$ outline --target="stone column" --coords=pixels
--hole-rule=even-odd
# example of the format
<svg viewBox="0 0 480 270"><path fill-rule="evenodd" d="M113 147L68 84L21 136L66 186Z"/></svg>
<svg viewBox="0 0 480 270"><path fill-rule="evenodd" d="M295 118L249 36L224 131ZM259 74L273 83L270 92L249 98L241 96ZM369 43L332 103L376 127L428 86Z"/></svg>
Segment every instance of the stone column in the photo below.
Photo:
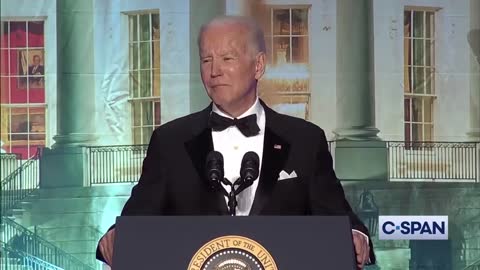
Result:
<svg viewBox="0 0 480 270"><path fill-rule="evenodd" d="M480 8L480 0L470 0L470 29L467 37L471 51L470 52L470 123L470 128L467 134L474 141L480 141L480 16L479 12Z"/></svg>
<svg viewBox="0 0 480 270"><path fill-rule="evenodd" d="M57 126L58 134L54 138L55 142L55 147L84 145L94 143L95 117L94 46L94 40L93 1L59 0L57 4L57 68L58 72L57 77Z"/></svg>
<svg viewBox="0 0 480 270"><path fill-rule="evenodd" d="M337 127L334 132L338 139L361 140L378 139L377 135L379 131L375 126L374 74L373 73L373 19L372 4L371 0L337 0L337 66L336 70L337 76Z"/></svg>
<svg viewBox="0 0 480 270"><path fill-rule="evenodd" d="M91 144L95 141L95 87L94 78L95 74L94 67L94 21L93 17L94 7L93 0L58 0L56 13L57 27L57 134L54 138L55 142L51 149L44 149L41 165L41 187L83 186L85 178L86 156L83 146Z"/></svg>
<svg viewBox="0 0 480 270"><path fill-rule="evenodd" d="M335 169L340 180L388 180L388 158L386 144L377 137L379 131L375 126L374 72L373 65L373 0L337 0L336 36L337 50L337 67L336 71L337 81L337 127L334 132L336 136L335 159Z"/></svg>

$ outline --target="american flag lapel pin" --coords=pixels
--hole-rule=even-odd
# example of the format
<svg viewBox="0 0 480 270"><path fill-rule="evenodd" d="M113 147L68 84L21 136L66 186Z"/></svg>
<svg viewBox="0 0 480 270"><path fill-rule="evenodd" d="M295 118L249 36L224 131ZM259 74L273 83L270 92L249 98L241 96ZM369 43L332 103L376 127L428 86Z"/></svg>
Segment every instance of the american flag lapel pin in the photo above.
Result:
<svg viewBox="0 0 480 270"><path fill-rule="evenodd" d="M282 146L278 144L274 144L274 149L281 150L282 148Z"/></svg>

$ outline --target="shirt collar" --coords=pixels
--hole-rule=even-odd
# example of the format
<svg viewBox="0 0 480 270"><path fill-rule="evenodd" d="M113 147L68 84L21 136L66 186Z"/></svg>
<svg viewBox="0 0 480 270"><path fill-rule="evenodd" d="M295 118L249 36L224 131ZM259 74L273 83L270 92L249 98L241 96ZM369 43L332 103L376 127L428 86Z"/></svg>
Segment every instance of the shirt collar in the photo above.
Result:
<svg viewBox="0 0 480 270"><path fill-rule="evenodd" d="M239 119L252 114L256 114L257 116L257 122L259 118L259 116L264 112L263 107L259 101L259 98L257 97L254 103L249 109L239 116L236 118ZM230 116L221 111L215 103L211 103L213 104L212 109L212 111L220 115L221 116L232 119L234 118Z"/></svg>

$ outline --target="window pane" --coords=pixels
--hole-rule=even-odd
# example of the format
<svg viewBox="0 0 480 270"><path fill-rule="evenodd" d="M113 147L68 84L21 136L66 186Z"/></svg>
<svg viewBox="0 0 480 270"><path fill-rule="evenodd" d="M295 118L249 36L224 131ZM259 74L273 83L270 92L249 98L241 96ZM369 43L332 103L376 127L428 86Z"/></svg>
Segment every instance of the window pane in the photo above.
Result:
<svg viewBox="0 0 480 270"><path fill-rule="evenodd" d="M44 22L42 21L33 21L28 23L28 41L29 47L44 47Z"/></svg>
<svg viewBox="0 0 480 270"><path fill-rule="evenodd" d="M155 69L154 71L153 69L153 96L156 97L160 97L160 90L161 82L160 75L160 71L159 69Z"/></svg>
<svg viewBox="0 0 480 270"><path fill-rule="evenodd" d="M140 15L140 41L149 41L150 39L150 19L148 14L142 14L144 15Z"/></svg>
<svg viewBox="0 0 480 270"><path fill-rule="evenodd" d="M11 112L12 112L11 118L12 122L11 132L14 133L27 133L30 128L29 126L27 108L12 108ZM19 136L16 136L16 140L26 140L27 136L21 137L24 139L19 139Z"/></svg>
<svg viewBox="0 0 480 270"><path fill-rule="evenodd" d="M0 75L9 75L9 67L8 63L9 57L8 50L3 49L1 50L0 51Z"/></svg>
<svg viewBox="0 0 480 270"><path fill-rule="evenodd" d="M153 14L151 15L152 23L152 31L151 36L152 34L152 40L160 40L160 36L159 19L159 14Z"/></svg>
<svg viewBox="0 0 480 270"><path fill-rule="evenodd" d="M424 137L424 141L433 141L434 131L433 129L433 125L429 124L425 124L427 125L424 125L424 133L425 131Z"/></svg>
<svg viewBox="0 0 480 270"><path fill-rule="evenodd" d="M308 63L308 57L309 59L308 52L308 37L293 37L292 40L292 62L295 63Z"/></svg>
<svg viewBox="0 0 480 270"><path fill-rule="evenodd" d="M428 66L434 66L434 41L432 40L425 40L425 65Z"/></svg>
<svg viewBox="0 0 480 270"><path fill-rule="evenodd" d="M136 98L134 97L139 97L139 76L137 71L132 71L134 72L130 72L129 82L130 84L130 96Z"/></svg>
<svg viewBox="0 0 480 270"><path fill-rule="evenodd" d="M412 109L412 116L413 122L422 122L422 98L413 98Z"/></svg>
<svg viewBox="0 0 480 270"><path fill-rule="evenodd" d="M152 93L151 92L151 72L150 70L146 70L144 71L140 71L140 97L150 97Z"/></svg>
<svg viewBox="0 0 480 270"><path fill-rule="evenodd" d="M412 68L410 67L405 67L404 70L404 92L407 93L411 93L412 91Z"/></svg>
<svg viewBox="0 0 480 270"><path fill-rule="evenodd" d="M419 66L423 66L424 64L424 52L425 54L424 45L424 40L422 39L416 39L413 41L414 51L414 65Z"/></svg>
<svg viewBox="0 0 480 270"><path fill-rule="evenodd" d="M422 11L414 11L413 14L414 37L424 37L424 26L423 22L424 12Z"/></svg>
<svg viewBox="0 0 480 270"><path fill-rule="evenodd" d="M412 64L412 39L404 39L404 64L407 66L411 66Z"/></svg>
<svg viewBox="0 0 480 270"><path fill-rule="evenodd" d="M433 121L432 114L433 116L433 98L425 98L424 101L424 122L428 123L432 123Z"/></svg>
<svg viewBox="0 0 480 270"><path fill-rule="evenodd" d="M411 114L410 110L411 104L411 99L407 98L405 98L404 103L404 120L407 121L411 121Z"/></svg>
<svg viewBox="0 0 480 270"><path fill-rule="evenodd" d="M12 100L12 103L28 103L27 94L28 93L27 89L27 85L28 79L25 75L21 77L16 77L18 78L12 77L11 80L11 85L10 83L12 90L11 89L12 97L11 95Z"/></svg>
<svg viewBox="0 0 480 270"><path fill-rule="evenodd" d="M273 43L274 41L274 50L273 55L274 65L280 65L291 62L290 61L290 52L289 41L290 41L288 37L284 37L280 38L274 38Z"/></svg>
<svg viewBox="0 0 480 270"><path fill-rule="evenodd" d="M139 40L138 39L138 28L137 19L137 15L131 15L133 16L129 16L129 40L130 42Z"/></svg>
<svg viewBox="0 0 480 270"><path fill-rule="evenodd" d="M34 89L44 88L44 80L45 70L43 49L34 50L28 50L28 65L29 85L30 89L36 88Z"/></svg>
<svg viewBox="0 0 480 270"><path fill-rule="evenodd" d="M130 70L137 70L138 68L138 60L139 62L138 54L138 50L139 46L138 43L133 43L129 45L129 66Z"/></svg>
<svg viewBox="0 0 480 270"><path fill-rule="evenodd" d="M141 103L138 101L132 103L132 112L133 124L136 128L137 127L141 125Z"/></svg>
<svg viewBox="0 0 480 270"><path fill-rule="evenodd" d="M144 101L146 102L142 102L142 125L145 126L150 125L154 125L153 118L153 113L152 102L148 101Z"/></svg>
<svg viewBox="0 0 480 270"><path fill-rule="evenodd" d="M308 33L308 10L306 9L292 9L292 34L297 35L307 35Z"/></svg>
<svg viewBox="0 0 480 270"><path fill-rule="evenodd" d="M10 99L9 82L9 78L7 77L2 77L4 76L0 77L0 103L10 103Z"/></svg>
<svg viewBox="0 0 480 270"><path fill-rule="evenodd" d="M145 127L141 130L143 131L142 138L142 144L147 144L149 141L153 131L153 127Z"/></svg>
<svg viewBox="0 0 480 270"><path fill-rule="evenodd" d="M411 11L404 11L404 37L408 37L407 38L411 37Z"/></svg>
<svg viewBox="0 0 480 270"><path fill-rule="evenodd" d="M10 22L10 47L12 48L25 47L27 46L26 39L26 22Z"/></svg>
<svg viewBox="0 0 480 270"><path fill-rule="evenodd" d="M153 67L155 69L159 69L160 67L160 42L158 41L156 41L152 43Z"/></svg>
<svg viewBox="0 0 480 270"><path fill-rule="evenodd" d="M427 68L426 70L425 68L426 75L426 94L433 94L434 92L434 88L433 90L434 84L434 69Z"/></svg>
<svg viewBox="0 0 480 270"><path fill-rule="evenodd" d="M419 67L415 67L414 69L413 67L414 73L413 79L414 89L414 93L418 93L423 94L424 92L424 68Z"/></svg>
<svg viewBox="0 0 480 270"><path fill-rule="evenodd" d="M154 118L155 125L156 127L160 125L161 121L161 110L160 103L159 101L154 103L154 112L155 120Z"/></svg>
<svg viewBox="0 0 480 270"><path fill-rule="evenodd" d="M150 64L151 60L151 56L150 51L151 53L150 46L151 42L141 42L140 45L140 69L149 69L151 68Z"/></svg>
<svg viewBox="0 0 480 270"><path fill-rule="evenodd" d="M290 26L289 9L277 9L273 11L273 25L274 35L289 35L290 33Z"/></svg>
<svg viewBox="0 0 480 270"><path fill-rule="evenodd" d="M8 48L9 29L9 25L8 22L1 22L0 25L0 48Z"/></svg>
<svg viewBox="0 0 480 270"><path fill-rule="evenodd" d="M412 124L412 131L413 141L421 141L423 140L423 136L422 125L420 124Z"/></svg>
<svg viewBox="0 0 480 270"><path fill-rule="evenodd" d="M434 30L434 12L426 12L426 38L434 38L435 35Z"/></svg>
<svg viewBox="0 0 480 270"><path fill-rule="evenodd" d="M22 51L23 54L24 52L27 56L28 70L28 75L44 75L44 64L43 49L34 49L28 51L28 55L26 51Z"/></svg>
<svg viewBox="0 0 480 270"><path fill-rule="evenodd" d="M133 128L133 142L135 145L142 144L142 139L141 128Z"/></svg>
<svg viewBox="0 0 480 270"><path fill-rule="evenodd" d="M405 141L411 141L412 138L411 133L411 124L409 123L405 123L404 127L405 137Z"/></svg>
<svg viewBox="0 0 480 270"><path fill-rule="evenodd" d="M29 132L32 133L43 133L43 135L46 131L45 126L45 108L30 108L29 112L30 114L30 128Z"/></svg>

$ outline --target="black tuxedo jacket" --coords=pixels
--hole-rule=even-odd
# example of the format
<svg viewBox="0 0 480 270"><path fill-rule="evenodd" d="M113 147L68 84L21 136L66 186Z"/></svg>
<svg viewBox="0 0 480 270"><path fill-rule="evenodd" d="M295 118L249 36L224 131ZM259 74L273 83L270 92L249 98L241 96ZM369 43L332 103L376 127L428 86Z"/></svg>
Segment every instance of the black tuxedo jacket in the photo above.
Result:
<svg viewBox="0 0 480 270"><path fill-rule="evenodd" d="M343 189L333 170L332 161L323 130L317 126L304 120L276 113L262 102L265 111L266 121L262 166L258 185L250 215L346 215L350 217L352 228L363 232L368 235L368 231L354 213L345 198ZM208 153L213 150L211 131L207 126L211 105L204 110L164 124L154 131L147 152L139 182L133 189L130 197L122 210L122 215L228 215L228 210L222 193L211 191L205 175L205 162ZM283 170L290 174L293 169L298 174L296 178L278 181L279 174ZM371 262L375 261L372 245Z"/></svg>

